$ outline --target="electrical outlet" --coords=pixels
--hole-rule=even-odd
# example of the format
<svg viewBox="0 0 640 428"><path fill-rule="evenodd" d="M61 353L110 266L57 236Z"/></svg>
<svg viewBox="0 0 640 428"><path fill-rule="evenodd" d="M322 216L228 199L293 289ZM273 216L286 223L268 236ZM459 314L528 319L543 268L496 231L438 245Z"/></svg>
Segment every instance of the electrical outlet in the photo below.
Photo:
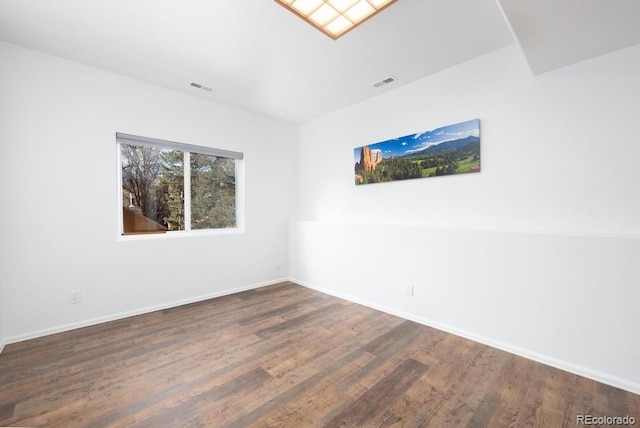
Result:
<svg viewBox="0 0 640 428"><path fill-rule="evenodd" d="M406 291L406 295L411 296L413 296L413 283L411 282L410 281L407 285Z"/></svg>
<svg viewBox="0 0 640 428"><path fill-rule="evenodd" d="M69 303L72 304L79 304L81 301L81 291L79 290L74 290L69 293Z"/></svg>

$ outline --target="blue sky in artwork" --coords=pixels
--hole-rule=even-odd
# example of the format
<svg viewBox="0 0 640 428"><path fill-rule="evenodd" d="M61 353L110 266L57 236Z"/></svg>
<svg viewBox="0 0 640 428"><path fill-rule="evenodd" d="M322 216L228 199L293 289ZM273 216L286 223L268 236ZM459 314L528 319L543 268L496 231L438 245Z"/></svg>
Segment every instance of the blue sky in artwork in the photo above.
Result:
<svg viewBox="0 0 640 428"><path fill-rule="evenodd" d="M405 136L373 144L366 145L373 151L380 151L385 159L392 156L399 157L409 155L435 145L448 141L462 139L471 136L475 136L479 137L480 131L480 124L478 119L468 121L459 123L416 134L412 134ZM354 148L354 161L359 163L361 154L362 147Z"/></svg>

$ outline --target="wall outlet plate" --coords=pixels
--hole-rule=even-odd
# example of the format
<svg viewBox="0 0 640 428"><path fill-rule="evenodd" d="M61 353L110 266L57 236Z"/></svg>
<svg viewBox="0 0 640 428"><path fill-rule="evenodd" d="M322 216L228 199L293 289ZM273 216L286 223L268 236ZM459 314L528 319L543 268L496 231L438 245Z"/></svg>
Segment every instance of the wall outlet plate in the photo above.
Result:
<svg viewBox="0 0 640 428"><path fill-rule="evenodd" d="M406 293L404 294L411 296L413 296L413 284L414 283L410 282L407 284Z"/></svg>
<svg viewBox="0 0 640 428"><path fill-rule="evenodd" d="M72 304L79 304L81 301L81 291L79 290L74 290L69 293L69 303Z"/></svg>

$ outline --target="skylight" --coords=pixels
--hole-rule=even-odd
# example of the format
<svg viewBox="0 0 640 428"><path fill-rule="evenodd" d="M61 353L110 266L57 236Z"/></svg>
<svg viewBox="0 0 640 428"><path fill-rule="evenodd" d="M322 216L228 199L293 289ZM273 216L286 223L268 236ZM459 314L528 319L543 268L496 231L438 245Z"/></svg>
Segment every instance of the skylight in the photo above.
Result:
<svg viewBox="0 0 640 428"><path fill-rule="evenodd" d="M398 0L275 0L313 26L335 40L392 4Z"/></svg>

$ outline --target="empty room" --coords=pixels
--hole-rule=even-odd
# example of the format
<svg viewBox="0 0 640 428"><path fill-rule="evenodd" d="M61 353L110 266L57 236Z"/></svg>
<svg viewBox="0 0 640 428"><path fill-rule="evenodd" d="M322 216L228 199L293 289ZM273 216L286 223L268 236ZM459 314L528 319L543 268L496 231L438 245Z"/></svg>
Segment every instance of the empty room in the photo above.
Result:
<svg viewBox="0 0 640 428"><path fill-rule="evenodd" d="M0 426L87 427L127 426L288 427L529 427L627 426L640 424L640 217L640 24L640 3L635 0L91 0L0 0Z"/></svg>

